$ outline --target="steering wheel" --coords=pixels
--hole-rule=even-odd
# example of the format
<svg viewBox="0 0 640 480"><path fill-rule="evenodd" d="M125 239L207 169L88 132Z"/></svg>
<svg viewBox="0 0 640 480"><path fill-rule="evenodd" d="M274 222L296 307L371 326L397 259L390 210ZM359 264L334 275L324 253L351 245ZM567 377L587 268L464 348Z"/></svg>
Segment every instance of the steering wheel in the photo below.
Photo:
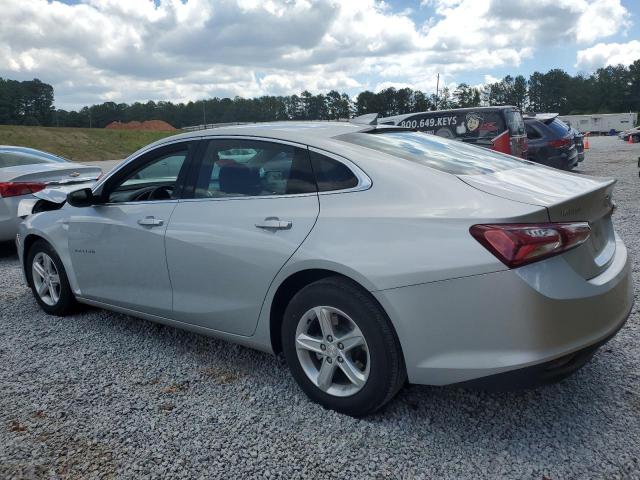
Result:
<svg viewBox="0 0 640 480"><path fill-rule="evenodd" d="M133 201L156 200L165 200L170 199L173 191L173 186L162 185L151 189L148 189L139 194L134 197Z"/></svg>

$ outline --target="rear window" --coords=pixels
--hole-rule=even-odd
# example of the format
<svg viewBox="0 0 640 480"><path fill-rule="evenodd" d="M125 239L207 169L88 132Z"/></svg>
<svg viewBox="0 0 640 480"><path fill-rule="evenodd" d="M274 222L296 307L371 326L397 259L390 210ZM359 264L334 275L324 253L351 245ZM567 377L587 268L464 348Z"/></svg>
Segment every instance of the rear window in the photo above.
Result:
<svg viewBox="0 0 640 480"><path fill-rule="evenodd" d="M0 152L0 168L20 166L29 165L50 163L54 163L53 161L45 158L32 155L26 153L8 152Z"/></svg>
<svg viewBox="0 0 640 480"><path fill-rule="evenodd" d="M420 132L396 131L387 131L376 133L354 133L338 136L337 139L418 163L445 172L458 175L488 174L496 172L520 167L530 163L483 148L470 145L458 141L446 139Z"/></svg>
<svg viewBox="0 0 640 480"><path fill-rule="evenodd" d="M28 147L10 146L4 146L0 149L0 153L13 153L30 155L52 161L58 163L64 163L68 161L68 160L57 155L52 154L47 152L34 149Z"/></svg>
<svg viewBox="0 0 640 480"><path fill-rule="evenodd" d="M522 115L519 111L515 110L506 110L505 113L506 122L509 129L511 135L525 135L525 128L524 121Z"/></svg>
<svg viewBox="0 0 640 480"><path fill-rule="evenodd" d="M556 118L554 120L546 124L552 130L555 135L562 137L566 136L569 132L569 126L560 120Z"/></svg>

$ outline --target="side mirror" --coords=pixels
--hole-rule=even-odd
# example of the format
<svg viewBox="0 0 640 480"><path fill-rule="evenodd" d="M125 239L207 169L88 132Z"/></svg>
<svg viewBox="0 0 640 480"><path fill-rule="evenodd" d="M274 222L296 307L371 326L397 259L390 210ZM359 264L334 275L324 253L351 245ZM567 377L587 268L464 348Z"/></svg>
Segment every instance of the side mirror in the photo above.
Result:
<svg viewBox="0 0 640 480"><path fill-rule="evenodd" d="M79 190L68 193L67 198L67 203L74 207L85 207L93 205L98 203L98 199L94 196L91 188L86 188Z"/></svg>

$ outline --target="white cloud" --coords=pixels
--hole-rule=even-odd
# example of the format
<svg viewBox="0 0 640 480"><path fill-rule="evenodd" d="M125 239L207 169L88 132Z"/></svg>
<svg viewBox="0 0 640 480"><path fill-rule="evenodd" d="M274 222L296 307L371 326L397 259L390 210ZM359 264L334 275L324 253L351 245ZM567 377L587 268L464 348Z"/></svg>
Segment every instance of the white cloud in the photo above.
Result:
<svg viewBox="0 0 640 480"><path fill-rule="evenodd" d="M561 42L594 42L627 28L629 13L617 0L538 0L532 9L530 0L495 1L465 0L423 0L421 8L432 8L435 14L422 24L415 24L412 8L397 12L381 0L166 0L86 0L70 6L55 0L3 0L0 18L0 76L19 79L37 77L54 85L57 105L68 108L107 100L122 101L157 99L184 101L210 96L250 96L336 89L352 93L365 88L378 89L385 85L409 86L430 91L435 89L436 74L441 73L441 84L452 83L463 72L515 67L544 47Z"/></svg>
<svg viewBox="0 0 640 480"><path fill-rule="evenodd" d="M621 64L628 65L632 63L636 60L640 59L640 41L633 40L627 43L599 43L592 47L577 52L577 60L576 67L587 70L593 70L602 67Z"/></svg>
<svg viewBox="0 0 640 480"><path fill-rule="evenodd" d="M576 35L578 42L587 43L594 41L595 39L607 37L627 28L630 26L629 13L620 3L619 0L596 0L589 5L581 14L576 26Z"/></svg>

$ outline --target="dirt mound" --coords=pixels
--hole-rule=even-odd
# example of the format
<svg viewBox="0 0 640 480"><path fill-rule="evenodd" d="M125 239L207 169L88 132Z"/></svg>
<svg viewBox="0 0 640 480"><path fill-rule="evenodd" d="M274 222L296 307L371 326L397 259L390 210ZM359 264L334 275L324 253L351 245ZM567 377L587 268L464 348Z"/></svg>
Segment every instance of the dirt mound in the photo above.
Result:
<svg viewBox="0 0 640 480"><path fill-rule="evenodd" d="M150 120L142 122L136 121L126 122L126 123L115 121L108 124L105 128L109 129L128 130L162 131L175 131L177 129L165 121L159 120Z"/></svg>

